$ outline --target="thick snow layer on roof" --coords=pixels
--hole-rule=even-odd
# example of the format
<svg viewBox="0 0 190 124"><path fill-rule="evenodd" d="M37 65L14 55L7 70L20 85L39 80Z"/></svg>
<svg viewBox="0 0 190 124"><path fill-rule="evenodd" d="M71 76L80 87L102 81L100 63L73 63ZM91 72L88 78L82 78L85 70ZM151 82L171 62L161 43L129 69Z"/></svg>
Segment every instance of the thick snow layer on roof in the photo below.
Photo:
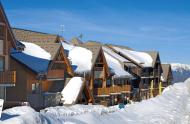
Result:
<svg viewBox="0 0 190 124"><path fill-rule="evenodd" d="M73 65L77 66L76 70L73 70L77 73L81 73L90 71L92 66L92 52L89 50L85 48L80 47L71 45L66 43L62 42L62 44L64 48L65 49L69 51L69 59L71 60L72 64Z"/></svg>
<svg viewBox="0 0 190 124"><path fill-rule="evenodd" d="M143 65L145 67L152 67L153 59L152 58L148 53L135 51L131 50L128 50L123 48L117 47L113 47L114 49L122 53L130 58L134 61L138 63Z"/></svg>
<svg viewBox="0 0 190 124"><path fill-rule="evenodd" d="M39 46L33 43L24 42L20 42L25 45L25 48L23 52L24 53L31 56L44 59L50 60L51 58L51 54L46 51Z"/></svg>
<svg viewBox="0 0 190 124"><path fill-rule="evenodd" d="M62 94L62 98L63 104L74 104L76 101L79 94L82 89L83 85L83 81L81 77L73 77L68 83L61 93Z"/></svg>
<svg viewBox="0 0 190 124"><path fill-rule="evenodd" d="M128 60L119 55L113 51L109 48L105 47L103 47L103 51L110 55L116 59L117 59L122 62L128 62Z"/></svg>
<svg viewBox="0 0 190 124"><path fill-rule="evenodd" d="M57 107L53 107L47 108L39 113L32 111L28 113L21 115L13 116L9 116L14 114L3 112L3 118L6 120L0 120L0 123L7 124L51 124L51 123L60 124L66 123L83 124L87 123L88 124L119 124L117 123L124 124L158 124L156 123L163 124L189 124L190 122L190 79L182 83L177 83L165 89L162 95L158 96L154 98L130 105L124 109L120 109L116 106L107 108L102 106L86 105L88 106L82 105L77 105L69 107L61 106ZM6 116L9 119L5 119ZM19 108L22 109L22 107Z"/></svg>
<svg viewBox="0 0 190 124"><path fill-rule="evenodd" d="M25 53L17 51L13 49L11 51L11 57L15 59L29 68L35 72L45 72L47 71L50 60L46 60L46 59L39 58L25 54Z"/></svg>
<svg viewBox="0 0 190 124"><path fill-rule="evenodd" d="M106 52L104 50L104 53L107 63L110 69L111 67L112 71L116 74L114 75L117 79L117 77L122 77L127 76L128 77L132 77L128 72L124 70L124 66L123 68L122 66L118 60Z"/></svg>

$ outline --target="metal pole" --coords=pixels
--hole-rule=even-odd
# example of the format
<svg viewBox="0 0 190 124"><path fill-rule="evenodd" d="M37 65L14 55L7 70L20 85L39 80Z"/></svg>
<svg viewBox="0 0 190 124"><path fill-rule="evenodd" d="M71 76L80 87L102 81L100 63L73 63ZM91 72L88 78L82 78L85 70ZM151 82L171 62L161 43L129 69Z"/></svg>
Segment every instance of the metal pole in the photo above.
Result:
<svg viewBox="0 0 190 124"><path fill-rule="evenodd" d="M6 101L6 86L4 86L4 101Z"/></svg>

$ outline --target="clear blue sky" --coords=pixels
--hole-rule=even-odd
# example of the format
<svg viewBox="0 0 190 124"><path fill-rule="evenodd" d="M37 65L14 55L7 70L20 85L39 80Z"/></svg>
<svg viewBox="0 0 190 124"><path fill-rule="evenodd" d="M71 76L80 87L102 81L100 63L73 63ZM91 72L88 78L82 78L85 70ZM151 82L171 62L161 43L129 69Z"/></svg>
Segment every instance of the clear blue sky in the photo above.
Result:
<svg viewBox="0 0 190 124"><path fill-rule="evenodd" d="M63 36L68 40L73 37L78 36L82 33L84 35L83 39L84 41L91 40L95 40L107 43L111 43L125 45L138 50L155 50L160 51L162 62L177 62L190 64L190 0L1 0L3 4L10 22L13 27L23 28L46 32L49 33L60 34L60 25L64 25L65 29Z"/></svg>

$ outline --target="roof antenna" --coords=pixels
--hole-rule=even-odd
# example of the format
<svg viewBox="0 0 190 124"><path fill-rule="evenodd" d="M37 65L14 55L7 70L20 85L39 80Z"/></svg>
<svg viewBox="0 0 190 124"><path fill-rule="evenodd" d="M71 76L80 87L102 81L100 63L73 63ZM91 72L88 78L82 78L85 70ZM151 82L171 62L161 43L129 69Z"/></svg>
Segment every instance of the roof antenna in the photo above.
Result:
<svg viewBox="0 0 190 124"><path fill-rule="evenodd" d="M61 31L60 29L61 35L62 37L65 30L65 25L61 24L63 25L60 25Z"/></svg>

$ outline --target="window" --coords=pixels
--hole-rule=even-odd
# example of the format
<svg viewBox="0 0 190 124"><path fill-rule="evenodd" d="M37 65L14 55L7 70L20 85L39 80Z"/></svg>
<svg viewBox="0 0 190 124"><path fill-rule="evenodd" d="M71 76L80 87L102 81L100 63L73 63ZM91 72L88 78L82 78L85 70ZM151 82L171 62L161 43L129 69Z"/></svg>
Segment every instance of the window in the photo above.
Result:
<svg viewBox="0 0 190 124"><path fill-rule="evenodd" d="M0 40L0 55L3 55L3 49L4 47L3 40Z"/></svg>
<svg viewBox="0 0 190 124"><path fill-rule="evenodd" d="M0 71L4 71L4 58L2 57L0 57Z"/></svg>
<svg viewBox="0 0 190 124"><path fill-rule="evenodd" d="M39 93L40 89L40 84L39 83L35 83L33 84L32 85L32 93L34 94L35 93Z"/></svg>
<svg viewBox="0 0 190 124"><path fill-rule="evenodd" d="M96 79L95 81L94 79L94 88L101 88L103 83L104 82L100 79Z"/></svg>
<svg viewBox="0 0 190 124"><path fill-rule="evenodd" d="M32 84L32 93L35 93L35 88L36 90L35 85L35 84Z"/></svg>

